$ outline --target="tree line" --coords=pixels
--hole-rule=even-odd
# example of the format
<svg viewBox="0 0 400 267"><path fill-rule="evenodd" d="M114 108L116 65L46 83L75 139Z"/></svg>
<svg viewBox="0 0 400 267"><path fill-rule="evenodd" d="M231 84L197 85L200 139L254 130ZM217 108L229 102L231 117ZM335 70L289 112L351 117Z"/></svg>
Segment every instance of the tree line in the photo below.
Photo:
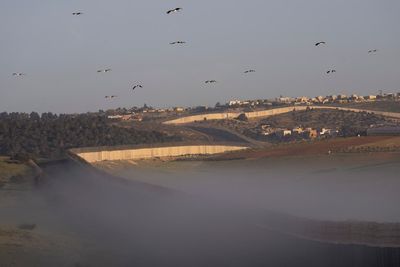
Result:
<svg viewBox="0 0 400 267"><path fill-rule="evenodd" d="M156 143L172 141L178 141L176 137L170 137L163 133L154 131L142 131L130 128L123 128L110 124L105 116L92 113L71 115L67 114L62 114L44 113L40 115L36 112L28 113L5 113L0 113L0 154L10 156L16 159L33 159L42 158L53 159L65 157L66 150L70 148L124 145L129 145L147 143Z"/></svg>

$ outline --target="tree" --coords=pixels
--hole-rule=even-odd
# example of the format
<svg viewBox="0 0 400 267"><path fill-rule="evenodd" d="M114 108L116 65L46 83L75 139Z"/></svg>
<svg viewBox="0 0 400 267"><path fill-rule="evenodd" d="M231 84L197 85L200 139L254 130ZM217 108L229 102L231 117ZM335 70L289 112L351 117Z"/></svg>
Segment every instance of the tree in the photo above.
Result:
<svg viewBox="0 0 400 267"><path fill-rule="evenodd" d="M165 134L156 132L141 131L129 128L122 128L109 124L106 117L90 113L75 115L68 115L62 114L58 116L50 113L44 113L41 117L34 113L29 114L21 113L13 113L9 114L3 113L0 116L0 154L12 156L17 156L23 158L26 154L31 158L37 157L54 158L63 157L68 148L97 146L125 145L136 144L143 142L153 142L176 141L180 139L169 137Z"/></svg>

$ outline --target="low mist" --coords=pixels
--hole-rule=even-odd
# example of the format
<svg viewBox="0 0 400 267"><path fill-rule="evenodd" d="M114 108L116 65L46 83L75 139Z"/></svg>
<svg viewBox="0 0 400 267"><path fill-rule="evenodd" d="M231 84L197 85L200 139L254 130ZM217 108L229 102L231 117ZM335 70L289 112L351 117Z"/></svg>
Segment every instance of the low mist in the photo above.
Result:
<svg viewBox="0 0 400 267"><path fill-rule="evenodd" d="M79 247L67 248L78 252L61 260L65 266L384 266L375 260L384 252L387 257L383 263L399 259L399 249L379 249L363 246L337 245L312 241L273 231L263 226L271 211L315 219L338 220L358 220L395 221L400 219L400 213L396 205L400 199L396 192L400 182L395 178L399 169L398 161L375 162L371 164L364 158L348 166L345 159L333 160L292 160L283 162L270 161L222 162L188 162L170 163L152 168L137 167L118 171L123 179L88 169L71 162L45 167L46 176L42 184L33 190L9 193L5 199L12 200L12 205L0 205L2 224L35 223L39 232L53 233L79 238ZM18 200L11 197L18 193Z"/></svg>

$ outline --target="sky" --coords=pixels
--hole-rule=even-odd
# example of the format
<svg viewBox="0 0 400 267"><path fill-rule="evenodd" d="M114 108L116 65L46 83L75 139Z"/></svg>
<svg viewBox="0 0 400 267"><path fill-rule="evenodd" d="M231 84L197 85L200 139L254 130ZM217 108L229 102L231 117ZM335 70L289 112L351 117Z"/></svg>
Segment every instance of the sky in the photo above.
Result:
<svg viewBox="0 0 400 267"><path fill-rule="evenodd" d="M217 102L224 103L232 99L263 99L284 96L312 96L336 94L377 94L380 89L386 92L400 92L400 0L248 0L244 1L230 0L67 0L0 0L0 111L75 113L122 107L141 106L145 103L156 107L213 105ZM181 12L167 15L166 11L176 7L184 8ZM97 73L98 69L112 68L111 73ZM140 82L144 88L132 91L132 86ZM187 44L174 46L168 43L180 40ZM327 41L326 46L314 47L317 41ZM27 73L21 77L12 77L13 72ZM330 69L338 70L333 76L325 73ZM105 100L105 95L118 95L112 100ZM216 84L204 84L206 80L218 80ZM72 16L75 11L83 11L83 16ZM376 54L367 54L370 49L379 49ZM256 73L244 74L247 69L255 69Z"/></svg>

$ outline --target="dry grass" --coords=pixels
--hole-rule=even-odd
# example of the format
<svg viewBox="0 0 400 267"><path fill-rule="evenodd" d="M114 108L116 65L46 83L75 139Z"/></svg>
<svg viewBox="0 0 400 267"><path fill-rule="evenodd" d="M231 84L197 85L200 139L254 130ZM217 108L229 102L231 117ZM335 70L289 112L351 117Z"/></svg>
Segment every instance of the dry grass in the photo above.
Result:
<svg viewBox="0 0 400 267"><path fill-rule="evenodd" d="M389 112L400 112L400 101L376 101L372 102L367 102L355 103L341 104L336 106L345 107L356 108L363 109L380 111Z"/></svg>
<svg viewBox="0 0 400 267"><path fill-rule="evenodd" d="M293 143L276 145L269 148L251 150L228 153L226 154L213 157L215 159L220 160L224 160L244 158L255 158L278 157L296 156L317 155L332 153L340 153L351 150L356 147L362 147L360 146L372 147L374 143L374 147L381 147L387 144L391 144L400 142L400 137L386 136L371 136L367 137L339 138L334 139L309 142Z"/></svg>
<svg viewBox="0 0 400 267"><path fill-rule="evenodd" d="M369 143L358 146L357 147L371 147L390 148L400 148L400 136L398 136L394 137L382 138L374 142Z"/></svg>
<svg viewBox="0 0 400 267"><path fill-rule="evenodd" d="M10 181L13 177L22 176L28 175L31 171L30 167L25 164L14 163L10 163L8 157L0 156L0 187L6 183L10 182Z"/></svg>
<svg viewBox="0 0 400 267"><path fill-rule="evenodd" d="M80 239L74 236L60 235L31 229L27 230L20 229L14 226L0 225L0 266L8 266L12 267L23 266L75 266L80 260L80 254L83 249L83 245Z"/></svg>

